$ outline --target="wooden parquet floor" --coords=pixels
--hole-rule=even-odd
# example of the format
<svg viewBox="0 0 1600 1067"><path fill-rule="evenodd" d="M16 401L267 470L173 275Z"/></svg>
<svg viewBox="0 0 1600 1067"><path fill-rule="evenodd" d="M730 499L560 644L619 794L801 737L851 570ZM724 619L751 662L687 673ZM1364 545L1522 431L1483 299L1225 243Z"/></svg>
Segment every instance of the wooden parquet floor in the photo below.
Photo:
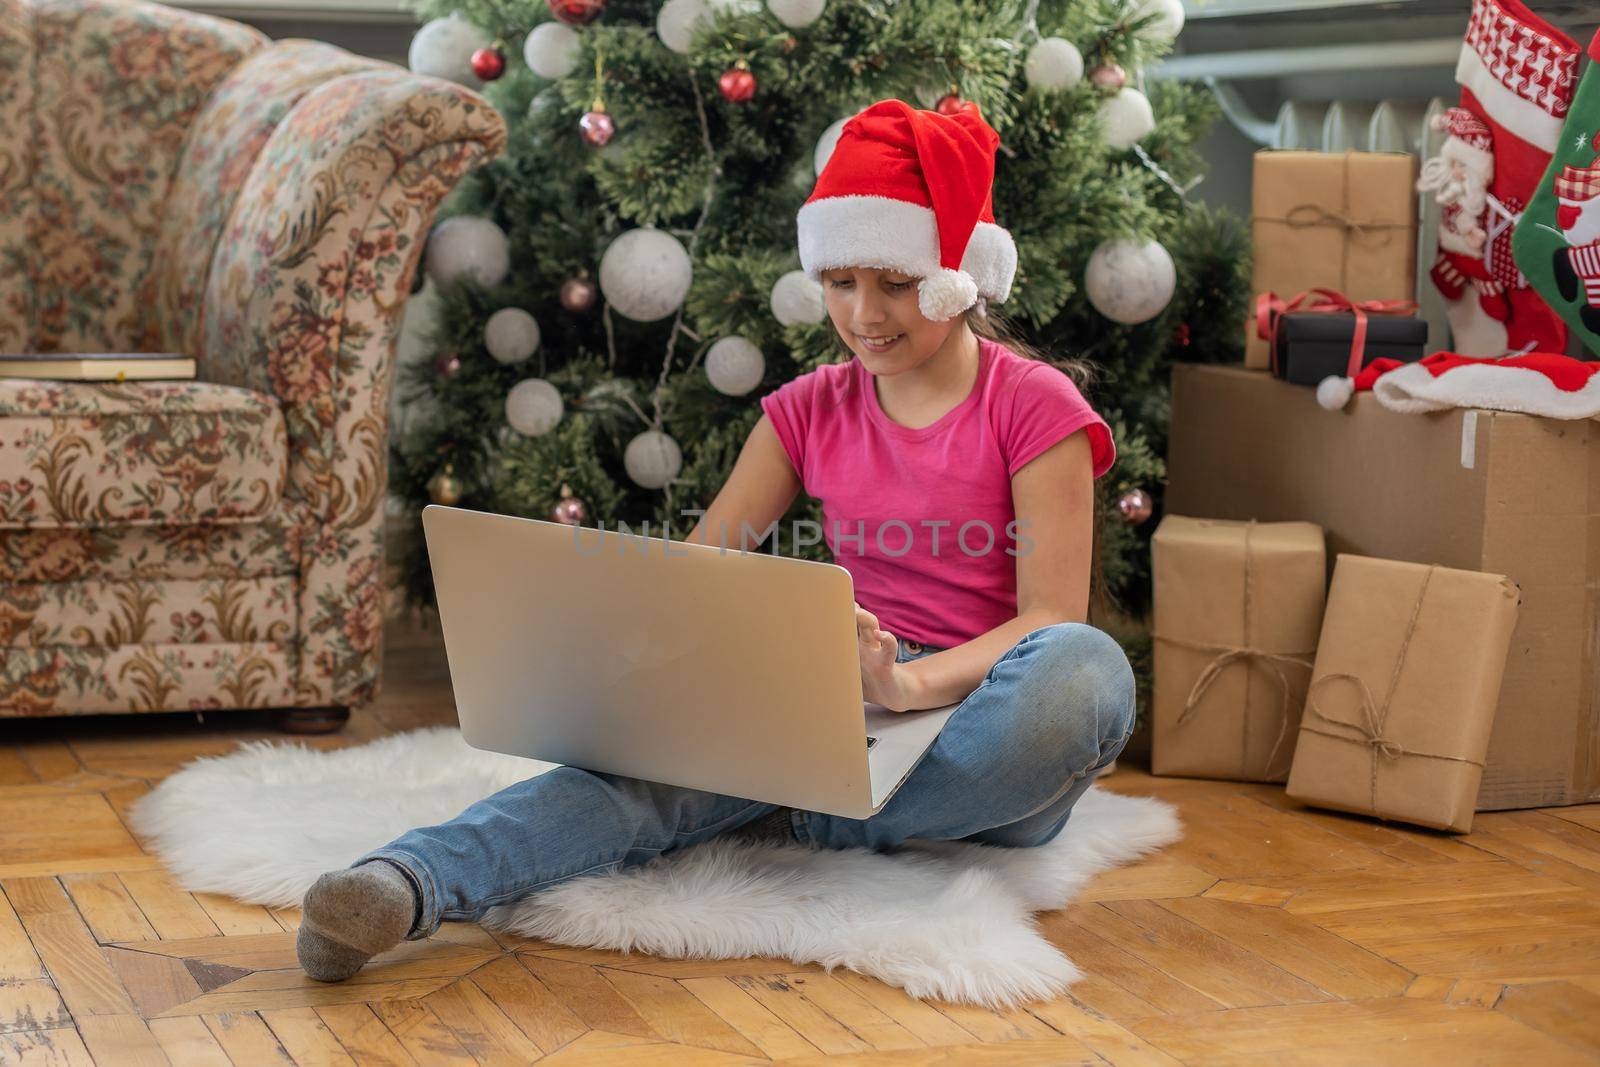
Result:
<svg viewBox="0 0 1600 1067"><path fill-rule="evenodd" d="M1041 917L1045 930L1086 974L1061 1000L1000 1012L918 1001L866 977L778 960L678 961L561 947L457 924L381 957L348 984L315 984L298 971L292 947L298 914L180 890L124 825L127 804L190 759L276 735L264 715L235 713L0 722L0 1064L523 1064L570 1065L810 1063L905 1064L1539 1064L1600 1064L1600 805L1481 815L1472 835L1457 837L1305 809L1272 786L1155 778L1123 765L1105 787L1175 801L1188 828L1184 840L1147 861L1099 877L1076 904ZM400 620L389 632L385 697L339 735L309 742L337 746L454 718L436 634Z"/></svg>

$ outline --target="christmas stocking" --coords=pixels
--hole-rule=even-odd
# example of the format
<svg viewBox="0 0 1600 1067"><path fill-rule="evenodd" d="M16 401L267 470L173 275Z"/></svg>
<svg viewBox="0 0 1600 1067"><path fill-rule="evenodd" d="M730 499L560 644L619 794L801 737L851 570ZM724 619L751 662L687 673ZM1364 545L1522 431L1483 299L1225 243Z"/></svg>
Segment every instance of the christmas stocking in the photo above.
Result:
<svg viewBox="0 0 1600 1067"><path fill-rule="evenodd" d="M1566 345L1567 327L1532 287L1513 250L1513 227L1555 151L1573 95L1579 48L1571 38L1533 14L1520 0L1474 0L1456 71L1461 103L1443 116L1440 125L1448 134L1439 156L1424 164L1417 186L1441 202L1439 253L1430 274L1445 300L1456 352L1490 357L1531 347L1560 352Z"/></svg>
<svg viewBox="0 0 1600 1067"><path fill-rule="evenodd" d="M1600 352L1600 83L1592 62L1584 74L1555 152L1526 211L1516 227L1513 242L1516 263L1548 305L1571 325L1590 352ZM1587 49L1591 61L1600 56L1600 33Z"/></svg>

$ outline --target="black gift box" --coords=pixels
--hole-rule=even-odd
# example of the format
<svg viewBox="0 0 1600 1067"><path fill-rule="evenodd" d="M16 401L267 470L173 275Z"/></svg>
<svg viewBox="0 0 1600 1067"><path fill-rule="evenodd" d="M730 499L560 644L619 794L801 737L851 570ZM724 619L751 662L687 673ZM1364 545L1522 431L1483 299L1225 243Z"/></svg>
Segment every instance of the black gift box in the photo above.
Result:
<svg viewBox="0 0 1600 1067"><path fill-rule="evenodd" d="M1350 312L1289 312L1278 316L1272 360L1273 374L1292 383L1315 387L1328 376L1344 376L1348 374L1355 315ZM1361 362L1363 366L1380 357L1413 363L1423 358L1428 332L1427 321L1412 315L1367 313L1365 342Z"/></svg>

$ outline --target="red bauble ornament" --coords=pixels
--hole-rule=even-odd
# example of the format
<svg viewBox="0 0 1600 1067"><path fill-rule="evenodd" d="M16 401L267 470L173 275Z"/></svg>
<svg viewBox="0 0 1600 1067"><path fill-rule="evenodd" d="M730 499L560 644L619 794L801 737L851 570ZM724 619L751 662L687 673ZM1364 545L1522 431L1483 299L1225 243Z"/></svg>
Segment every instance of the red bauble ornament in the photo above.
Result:
<svg viewBox="0 0 1600 1067"><path fill-rule="evenodd" d="M594 147L601 147L608 143L615 132L615 123L603 109L597 109L585 113L580 120L579 125L581 135L586 143Z"/></svg>
<svg viewBox="0 0 1600 1067"><path fill-rule="evenodd" d="M604 12L605 0L547 0L547 4L554 17L565 23L573 25L585 25L597 19Z"/></svg>
<svg viewBox="0 0 1600 1067"><path fill-rule="evenodd" d="M1117 509L1123 521L1131 526L1140 525L1149 519L1153 510L1153 502L1148 493L1138 487L1124 492L1117 501Z"/></svg>
<svg viewBox="0 0 1600 1067"><path fill-rule="evenodd" d="M748 69L742 59L722 75L719 80L719 90L724 99L731 103L742 103L748 101L755 95L757 84L755 76Z"/></svg>
<svg viewBox="0 0 1600 1067"><path fill-rule="evenodd" d="M586 277L575 277L564 281L560 289L560 301L564 309L573 313L585 312L594 306L598 295L597 286Z"/></svg>
<svg viewBox="0 0 1600 1067"><path fill-rule="evenodd" d="M435 361L435 367L440 376L446 378L451 378L460 372L461 362L458 355L451 353L447 353L438 357Z"/></svg>
<svg viewBox="0 0 1600 1067"><path fill-rule="evenodd" d="M1126 84L1127 78L1125 70L1117 63L1108 61L1097 66L1090 72L1090 80L1098 87L1111 90L1120 89Z"/></svg>
<svg viewBox="0 0 1600 1067"><path fill-rule="evenodd" d="M498 79L504 72L506 63L504 54L498 48L486 48L475 49L470 58L470 64L474 73L481 81L492 81Z"/></svg>
<svg viewBox="0 0 1600 1067"><path fill-rule="evenodd" d="M561 487L561 499L551 508L551 520L573 526L581 526L587 517L586 507L582 500L573 496L569 485L564 483Z"/></svg>
<svg viewBox="0 0 1600 1067"><path fill-rule="evenodd" d="M964 101L956 92L952 92L942 97L936 102L935 109L940 115L953 116L968 106L968 102Z"/></svg>
<svg viewBox="0 0 1600 1067"><path fill-rule="evenodd" d="M1191 332L1188 323L1179 323L1175 333L1175 342L1181 347L1186 347L1190 345L1191 341Z"/></svg>

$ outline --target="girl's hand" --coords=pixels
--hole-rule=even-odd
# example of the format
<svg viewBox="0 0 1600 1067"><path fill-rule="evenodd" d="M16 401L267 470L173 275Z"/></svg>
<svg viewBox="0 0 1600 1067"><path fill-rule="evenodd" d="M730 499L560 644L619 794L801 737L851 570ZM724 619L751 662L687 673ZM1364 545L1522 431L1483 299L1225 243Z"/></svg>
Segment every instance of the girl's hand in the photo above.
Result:
<svg viewBox="0 0 1600 1067"><path fill-rule="evenodd" d="M896 712L912 711L917 705L915 683L905 664L896 663L898 647L895 635L880 628L876 617L856 603L855 607L864 699Z"/></svg>

